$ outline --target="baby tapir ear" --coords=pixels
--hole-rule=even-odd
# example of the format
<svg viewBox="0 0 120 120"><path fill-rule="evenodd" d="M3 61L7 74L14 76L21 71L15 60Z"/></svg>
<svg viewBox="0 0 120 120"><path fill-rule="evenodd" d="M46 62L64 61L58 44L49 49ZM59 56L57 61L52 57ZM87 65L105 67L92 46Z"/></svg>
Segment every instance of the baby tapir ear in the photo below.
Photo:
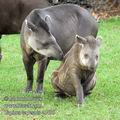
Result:
<svg viewBox="0 0 120 120"><path fill-rule="evenodd" d="M28 22L28 20L25 20L25 22L30 31L34 31L33 32L37 31L37 27L31 22Z"/></svg>
<svg viewBox="0 0 120 120"><path fill-rule="evenodd" d="M100 46L102 42L102 37L100 36L96 38L96 39L98 46Z"/></svg>
<svg viewBox="0 0 120 120"><path fill-rule="evenodd" d="M80 44L85 44L87 41L84 37L77 35L75 37L75 42L82 43Z"/></svg>

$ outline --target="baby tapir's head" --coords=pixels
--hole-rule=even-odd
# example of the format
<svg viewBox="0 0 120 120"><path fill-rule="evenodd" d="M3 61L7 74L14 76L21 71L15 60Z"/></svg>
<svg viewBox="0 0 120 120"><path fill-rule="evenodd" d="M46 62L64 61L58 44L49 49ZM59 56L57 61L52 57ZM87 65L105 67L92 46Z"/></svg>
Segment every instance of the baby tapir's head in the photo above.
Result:
<svg viewBox="0 0 120 120"><path fill-rule="evenodd" d="M80 47L80 52L78 52L79 54L79 58L78 56L81 65L84 69L93 70L95 70L98 64L99 56L99 49L101 41L101 38L95 38L92 36L88 36L84 38L80 36L76 35L76 41L77 43Z"/></svg>

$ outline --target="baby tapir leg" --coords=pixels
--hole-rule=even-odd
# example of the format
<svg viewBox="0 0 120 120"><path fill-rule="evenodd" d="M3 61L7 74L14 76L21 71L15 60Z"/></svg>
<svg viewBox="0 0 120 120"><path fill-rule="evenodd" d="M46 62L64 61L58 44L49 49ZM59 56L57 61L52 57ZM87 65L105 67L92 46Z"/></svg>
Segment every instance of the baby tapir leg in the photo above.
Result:
<svg viewBox="0 0 120 120"><path fill-rule="evenodd" d="M84 96L83 87L78 76L73 72L71 75L71 79L74 80L74 84L73 82L76 93L77 103L79 107L84 101Z"/></svg>
<svg viewBox="0 0 120 120"><path fill-rule="evenodd" d="M78 82L76 85L75 89L76 91L77 102L78 106L84 102L84 94L82 85Z"/></svg>
<svg viewBox="0 0 120 120"><path fill-rule="evenodd" d="M52 76L53 76L51 81L52 83L53 89L54 87L55 95L58 97L65 97L66 96L63 90L60 88L59 83L58 71L57 70L53 72Z"/></svg>
<svg viewBox="0 0 120 120"><path fill-rule="evenodd" d="M51 81L54 89L57 90L57 85L59 81L58 75L58 71L57 70L52 73L52 77Z"/></svg>
<svg viewBox="0 0 120 120"><path fill-rule="evenodd" d="M94 75L92 79L88 82L88 85L87 83L85 87L84 85L84 93L85 95L89 95L90 94L92 89L95 87L96 83L96 75Z"/></svg>

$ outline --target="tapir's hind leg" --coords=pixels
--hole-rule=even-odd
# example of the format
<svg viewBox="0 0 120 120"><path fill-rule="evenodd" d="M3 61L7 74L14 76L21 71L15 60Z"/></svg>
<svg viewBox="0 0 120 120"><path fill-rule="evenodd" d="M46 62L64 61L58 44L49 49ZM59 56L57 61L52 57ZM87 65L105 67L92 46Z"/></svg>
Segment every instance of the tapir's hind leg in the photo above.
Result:
<svg viewBox="0 0 120 120"><path fill-rule="evenodd" d="M53 88L54 88L55 96L64 98L67 97L63 90L60 88L59 84L58 71L57 70L53 72L52 76L52 80L51 80Z"/></svg>

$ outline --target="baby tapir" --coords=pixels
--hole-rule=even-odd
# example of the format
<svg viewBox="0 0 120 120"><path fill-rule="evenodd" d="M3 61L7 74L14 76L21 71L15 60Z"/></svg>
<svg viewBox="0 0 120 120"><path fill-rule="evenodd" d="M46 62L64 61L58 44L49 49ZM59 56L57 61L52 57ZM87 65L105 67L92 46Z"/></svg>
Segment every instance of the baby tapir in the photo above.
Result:
<svg viewBox="0 0 120 120"><path fill-rule="evenodd" d="M92 36L88 36L84 38L80 36L76 35L75 42L72 47L65 56L65 57L60 66L57 70L53 72L52 79L52 84L54 88L57 95L64 96L75 96L76 94L78 105L79 105L83 103L84 99L85 96L91 93L91 91L94 87L96 83L96 69L98 64L99 54L99 48L101 41L101 39L99 38L95 38Z"/></svg>

